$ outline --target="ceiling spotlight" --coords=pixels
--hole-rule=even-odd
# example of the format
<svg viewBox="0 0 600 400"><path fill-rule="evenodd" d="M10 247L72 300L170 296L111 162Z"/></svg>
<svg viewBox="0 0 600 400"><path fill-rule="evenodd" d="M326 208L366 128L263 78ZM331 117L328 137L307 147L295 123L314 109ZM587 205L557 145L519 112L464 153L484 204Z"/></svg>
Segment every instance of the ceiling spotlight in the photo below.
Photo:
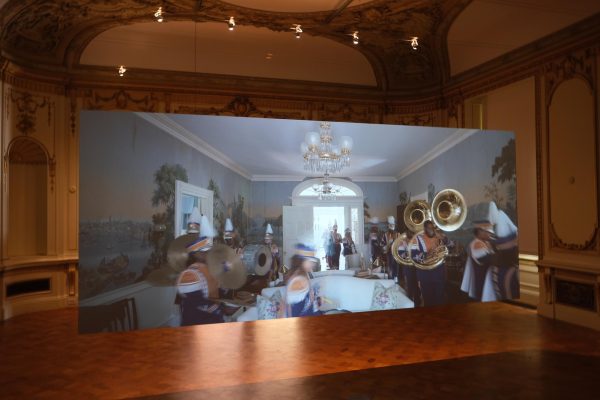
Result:
<svg viewBox="0 0 600 400"><path fill-rule="evenodd" d="M418 37L412 37L410 41L411 46L413 50L417 50L417 49L419 45L418 41Z"/></svg>
<svg viewBox="0 0 600 400"><path fill-rule="evenodd" d="M353 42L354 45L358 45L359 44L359 40L358 31L356 31L350 36L352 36Z"/></svg>
<svg viewBox="0 0 600 400"><path fill-rule="evenodd" d="M302 26L298 24L294 24L294 26L289 29L291 29L295 31L295 35L296 39L299 39L303 31L301 27Z"/></svg>
<svg viewBox="0 0 600 400"><path fill-rule="evenodd" d="M126 66L121 65L118 69L118 73L120 77L123 77L125 73L128 70L124 67Z"/></svg>
<svg viewBox="0 0 600 400"><path fill-rule="evenodd" d="M235 20L233 16L231 16L228 21L228 30L233 31L236 25Z"/></svg>
<svg viewBox="0 0 600 400"><path fill-rule="evenodd" d="M160 23L164 21L164 17L162 7L158 7L157 11L154 14L155 19L156 17L156 21Z"/></svg>

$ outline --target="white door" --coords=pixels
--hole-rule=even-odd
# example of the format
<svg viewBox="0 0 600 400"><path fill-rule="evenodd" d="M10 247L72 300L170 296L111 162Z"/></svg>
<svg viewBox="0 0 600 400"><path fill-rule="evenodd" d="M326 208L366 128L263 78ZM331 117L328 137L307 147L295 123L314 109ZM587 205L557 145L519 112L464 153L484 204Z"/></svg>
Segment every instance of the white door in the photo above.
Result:
<svg viewBox="0 0 600 400"><path fill-rule="evenodd" d="M313 240L314 231L313 230L313 210L311 206L283 206L283 261L285 265L290 266L290 259L294 253L294 248L297 243L301 243L309 245L314 245Z"/></svg>

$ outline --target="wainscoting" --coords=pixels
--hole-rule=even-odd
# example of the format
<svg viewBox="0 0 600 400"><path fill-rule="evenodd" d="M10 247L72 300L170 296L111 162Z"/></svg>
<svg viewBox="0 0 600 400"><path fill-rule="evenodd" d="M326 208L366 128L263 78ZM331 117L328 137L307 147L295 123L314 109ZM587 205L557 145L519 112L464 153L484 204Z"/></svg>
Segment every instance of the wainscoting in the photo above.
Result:
<svg viewBox="0 0 600 400"><path fill-rule="evenodd" d="M44 258L37 257L33 259L16 259L14 264L6 263L0 267L0 321L25 313L68 307L77 305L77 260L66 259L58 261L54 258Z"/></svg>

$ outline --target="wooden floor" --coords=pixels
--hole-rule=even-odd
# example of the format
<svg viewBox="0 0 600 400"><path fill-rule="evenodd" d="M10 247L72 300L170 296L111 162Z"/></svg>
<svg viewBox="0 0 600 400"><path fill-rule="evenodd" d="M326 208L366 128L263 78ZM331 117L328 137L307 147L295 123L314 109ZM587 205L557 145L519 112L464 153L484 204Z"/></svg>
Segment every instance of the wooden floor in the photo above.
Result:
<svg viewBox="0 0 600 400"><path fill-rule="evenodd" d="M122 333L77 334L77 309L38 313L14 318L0 325L0 398L112 399L121 398L184 399L200 398L321 399L450 398L562 398L569 393L597 399L597 378L600 374L600 336L598 332L540 318L534 311L500 303L473 303L429 309L417 309L280 320L160 329Z"/></svg>

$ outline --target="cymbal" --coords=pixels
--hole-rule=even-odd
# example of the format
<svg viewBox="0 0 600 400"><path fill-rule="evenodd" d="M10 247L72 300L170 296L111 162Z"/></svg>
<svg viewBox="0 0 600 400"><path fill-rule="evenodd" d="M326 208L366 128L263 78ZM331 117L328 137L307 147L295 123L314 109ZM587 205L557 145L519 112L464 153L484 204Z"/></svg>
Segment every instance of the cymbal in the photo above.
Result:
<svg viewBox="0 0 600 400"><path fill-rule="evenodd" d="M193 234L186 234L178 237L173 240L169 246L167 254L167 260L169 265L173 270L181 272L186 269L187 265L188 257L187 246L197 238L198 234L191 233Z"/></svg>
<svg viewBox="0 0 600 400"><path fill-rule="evenodd" d="M246 269L241 260L234 250L227 246L222 244L216 244L207 254L207 265L210 273L216 278L219 283L219 286L226 289L237 289L241 287L246 283L247 275Z"/></svg>

